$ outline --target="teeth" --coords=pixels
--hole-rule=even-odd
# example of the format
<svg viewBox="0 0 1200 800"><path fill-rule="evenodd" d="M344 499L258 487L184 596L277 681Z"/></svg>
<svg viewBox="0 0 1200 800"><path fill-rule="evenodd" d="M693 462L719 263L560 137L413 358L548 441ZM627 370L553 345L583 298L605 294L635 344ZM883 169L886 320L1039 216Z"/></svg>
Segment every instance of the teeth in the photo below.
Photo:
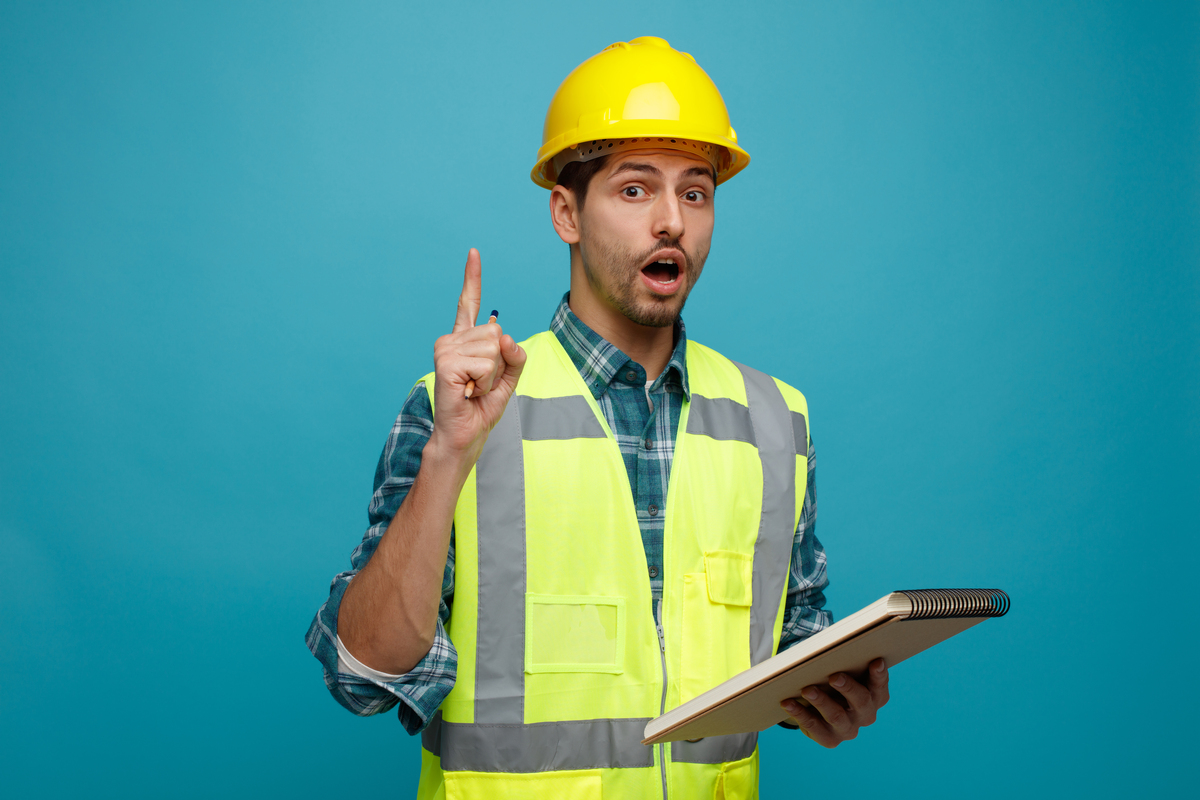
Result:
<svg viewBox="0 0 1200 800"><path fill-rule="evenodd" d="M674 260L669 258L664 258L666 259L659 259L657 263L668 264L675 264Z"/></svg>

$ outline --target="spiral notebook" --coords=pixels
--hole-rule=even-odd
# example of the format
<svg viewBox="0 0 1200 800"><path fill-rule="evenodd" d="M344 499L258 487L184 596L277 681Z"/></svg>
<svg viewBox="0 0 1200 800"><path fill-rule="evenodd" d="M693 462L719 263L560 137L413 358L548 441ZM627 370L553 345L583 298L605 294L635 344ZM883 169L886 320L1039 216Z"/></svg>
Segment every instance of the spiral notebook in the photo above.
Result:
<svg viewBox="0 0 1200 800"><path fill-rule="evenodd" d="M778 704L784 699L798 698L803 687L817 684L836 695L826 682L829 675L843 671L865 681L867 665L882 656L889 668L991 617L1004 616L1011 602L1005 592L994 589L926 589L896 591L777 655L737 675L646 724L643 743L650 744L764 730L790 717Z"/></svg>

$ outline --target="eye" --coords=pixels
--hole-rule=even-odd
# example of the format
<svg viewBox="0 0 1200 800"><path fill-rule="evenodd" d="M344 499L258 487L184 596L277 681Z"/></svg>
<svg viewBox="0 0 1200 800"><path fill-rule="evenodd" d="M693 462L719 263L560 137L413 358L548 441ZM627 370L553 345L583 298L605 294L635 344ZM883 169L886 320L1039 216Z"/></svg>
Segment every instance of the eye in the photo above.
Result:
<svg viewBox="0 0 1200 800"><path fill-rule="evenodd" d="M684 194L685 201L694 202L699 202L703 201L704 197L702 193L695 191L690 191Z"/></svg>
<svg viewBox="0 0 1200 800"><path fill-rule="evenodd" d="M630 186L623 189L623 193L626 197L637 198L645 195L645 191L640 187L634 186Z"/></svg>

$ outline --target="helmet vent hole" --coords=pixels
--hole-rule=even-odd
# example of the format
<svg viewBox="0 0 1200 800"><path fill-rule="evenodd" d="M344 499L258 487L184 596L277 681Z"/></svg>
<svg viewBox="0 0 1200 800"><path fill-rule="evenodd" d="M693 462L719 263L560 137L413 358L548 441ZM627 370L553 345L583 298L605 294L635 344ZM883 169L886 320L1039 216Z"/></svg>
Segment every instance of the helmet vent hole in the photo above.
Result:
<svg viewBox="0 0 1200 800"><path fill-rule="evenodd" d="M724 174L733 162L732 157L719 146L706 142L668 136L652 137L632 137L618 140L612 139L599 139L572 145L554 157L554 165L547 165L544 175L549 179L551 172L558 174L565 165L571 161L587 161L603 156L606 151L616 148L620 150L635 148L641 143L652 146L656 143L668 144L679 150L689 148L702 154L714 167L718 175ZM584 145L590 145L585 151Z"/></svg>

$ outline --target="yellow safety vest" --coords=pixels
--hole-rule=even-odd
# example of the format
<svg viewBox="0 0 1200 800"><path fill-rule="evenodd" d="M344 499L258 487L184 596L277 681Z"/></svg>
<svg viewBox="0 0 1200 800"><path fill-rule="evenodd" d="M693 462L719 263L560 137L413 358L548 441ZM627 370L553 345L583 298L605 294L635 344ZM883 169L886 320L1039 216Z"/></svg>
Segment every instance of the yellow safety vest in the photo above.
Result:
<svg viewBox="0 0 1200 800"><path fill-rule="evenodd" d="M662 628L654 620L645 555L627 474L616 440L594 398L553 332L543 332L522 343L529 357L517 389L462 490L455 512L455 593L447 630L460 656L456 684L422 736L423 754L419 799L598 800L609 798L756 798L758 781L757 733L651 746L640 744L647 721L775 654L781 630L793 538L806 489L808 440L806 400L798 390L689 340L686 364L691 396L682 406L665 508ZM433 399L433 374L423 378Z"/></svg>

